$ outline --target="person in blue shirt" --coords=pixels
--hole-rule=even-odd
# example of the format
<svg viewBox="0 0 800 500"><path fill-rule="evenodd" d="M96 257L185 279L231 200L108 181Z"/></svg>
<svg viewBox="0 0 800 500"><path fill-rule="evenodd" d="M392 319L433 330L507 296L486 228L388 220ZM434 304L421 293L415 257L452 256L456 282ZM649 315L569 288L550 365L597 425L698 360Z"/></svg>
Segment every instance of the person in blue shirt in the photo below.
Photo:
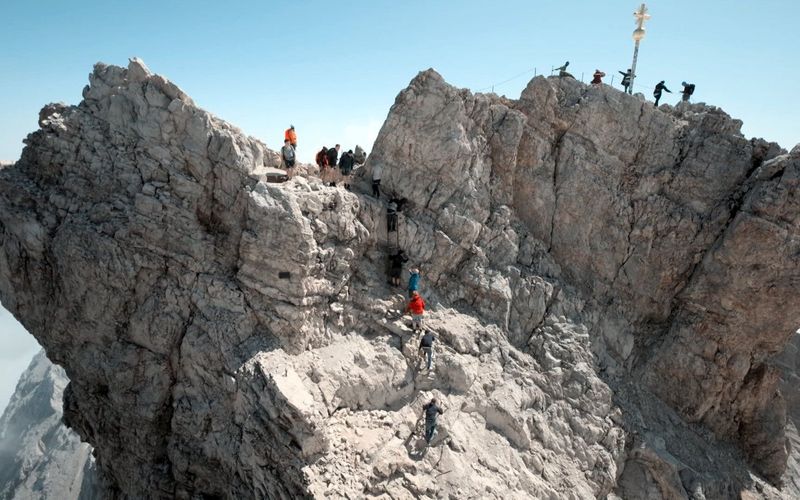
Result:
<svg viewBox="0 0 800 500"><path fill-rule="evenodd" d="M408 292L409 298L413 296L413 292L417 291L419 290L420 276L419 269L415 268L411 268L410 272L408 284Z"/></svg>

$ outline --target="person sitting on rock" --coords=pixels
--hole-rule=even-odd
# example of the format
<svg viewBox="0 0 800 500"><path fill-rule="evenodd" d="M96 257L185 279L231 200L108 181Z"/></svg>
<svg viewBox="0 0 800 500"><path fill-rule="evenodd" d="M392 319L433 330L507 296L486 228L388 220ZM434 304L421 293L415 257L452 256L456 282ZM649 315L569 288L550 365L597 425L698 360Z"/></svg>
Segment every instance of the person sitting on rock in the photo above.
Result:
<svg viewBox="0 0 800 500"><path fill-rule="evenodd" d="M419 350L423 352L426 356L426 366L428 371L430 371L432 363L433 355L433 343L436 339L432 331L431 330L427 330L420 341Z"/></svg>
<svg viewBox="0 0 800 500"><path fill-rule="evenodd" d="M654 90L653 95L655 99L655 107L658 107L659 101L662 95L662 91L667 91L665 92L672 93L666 86L664 81L662 79L656 86Z"/></svg>
<svg viewBox="0 0 800 500"><path fill-rule="evenodd" d="M564 77L568 77L575 78L571 74L566 71L566 70L569 65L569 61L566 61L565 64L560 67L554 69L554 71L558 71L558 76L563 78Z"/></svg>
<svg viewBox="0 0 800 500"><path fill-rule="evenodd" d="M416 332L422 330L422 323L425 306L425 302L417 291L412 292L412 296L406 308L406 312L410 312L412 316L412 329Z"/></svg>
<svg viewBox="0 0 800 500"><path fill-rule="evenodd" d="M281 149L281 153L282 163L286 171L290 180L293 176L293 171L295 164L295 149L291 145L289 139L284 140L284 145Z"/></svg>
<svg viewBox="0 0 800 500"><path fill-rule="evenodd" d="M389 256L390 266L390 281L391 285L399 287L401 284L402 267L404 263L408 261L408 259L403 250L398 249L397 252Z"/></svg>
<svg viewBox="0 0 800 500"><path fill-rule="evenodd" d="M423 410L425 418L425 439L427 444L430 444L436 433L438 415L443 414L442 408L438 406L436 398L432 398L430 402L423 406Z"/></svg>
<svg viewBox="0 0 800 500"><path fill-rule="evenodd" d="M419 285L421 277L420 273L418 268L413 268L409 270L408 293L409 298L413 298L413 294L419 290Z"/></svg>
<svg viewBox="0 0 800 500"><path fill-rule="evenodd" d="M593 79L590 84L597 85L602 84L602 78L607 75L606 74L598 69L597 68L593 75Z"/></svg>
<svg viewBox="0 0 800 500"><path fill-rule="evenodd" d="M285 140L288 141L291 146L296 149L297 145L297 138L294 125L290 125L290 128L285 131Z"/></svg>
<svg viewBox="0 0 800 500"><path fill-rule="evenodd" d="M343 154L340 160L339 165L342 181L344 184L345 189L350 190L350 185L349 183L350 175L352 172L354 164L354 156L352 150L348 150L347 152Z"/></svg>

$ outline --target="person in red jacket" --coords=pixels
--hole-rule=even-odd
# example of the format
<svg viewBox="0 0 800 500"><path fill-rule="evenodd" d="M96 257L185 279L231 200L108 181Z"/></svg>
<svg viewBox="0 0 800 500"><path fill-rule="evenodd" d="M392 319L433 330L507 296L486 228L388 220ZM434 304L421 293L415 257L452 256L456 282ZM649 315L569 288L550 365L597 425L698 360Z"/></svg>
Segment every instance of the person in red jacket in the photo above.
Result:
<svg viewBox="0 0 800 500"><path fill-rule="evenodd" d="M288 140L291 146L296 149L297 145L297 138L294 125L290 125L290 128L285 131L285 140Z"/></svg>
<svg viewBox="0 0 800 500"><path fill-rule="evenodd" d="M411 294L411 298L406 308L406 312L410 312L412 316L412 328L415 332L422 330L422 320L425 307L425 303L419 293L415 291Z"/></svg>
<svg viewBox="0 0 800 500"><path fill-rule="evenodd" d="M602 82L602 78L607 75L606 74L598 69L597 68L593 75L593 79L590 84L595 84L595 85L603 83Z"/></svg>

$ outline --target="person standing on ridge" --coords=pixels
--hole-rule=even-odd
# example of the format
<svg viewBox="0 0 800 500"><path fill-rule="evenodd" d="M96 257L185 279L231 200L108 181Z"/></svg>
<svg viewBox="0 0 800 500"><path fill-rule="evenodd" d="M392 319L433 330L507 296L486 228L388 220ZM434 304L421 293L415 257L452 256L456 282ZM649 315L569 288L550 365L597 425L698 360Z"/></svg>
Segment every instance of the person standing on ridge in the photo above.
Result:
<svg viewBox="0 0 800 500"><path fill-rule="evenodd" d="M413 297L413 294L419 290L419 283L421 278L420 273L418 268L412 268L409 272L408 290L409 298Z"/></svg>
<svg viewBox="0 0 800 500"><path fill-rule="evenodd" d="M290 125L290 128L285 131L285 140L290 142L288 143L290 143L292 147L296 149L297 145L297 138L294 125Z"/></svg>
<svg viewBox="0 0 800 500"><path fill-rule="evenodd" d="M426 356L426 366L428 371L430 371L432 363L433 355L433 343L436 339L432 331L427 330L420 341L419 350L423 352Z"/></svg>
<svg viewBox="0 0 800 500"><path fill-rule="evenodd" d="M375 198L380 199L380 186L383 166L379 163L377 163L372 166L372 193Z"/></svg>
<svg viewBox="0 0 800 500"><path fill-rule="evenodd" d="M412 292L412 297L406 308L406 312L410 312L412 316L412 330L416 332L422 330L422 322L424 313L425 305L424 301L418 292Z"/></svg>
<svg viewBox="0 0 800 500"><path fill-rule="evenodd" d="M630 87L631 78L632 72L629 68L626 72L618 71L622 76L621 86L622 85L624 89L625 94L626 93L630 93L629 87Z"/></svg>
<svg viewBox="0 0 800 500"><path fill-rule="evenodd" d="M688 102L695 89L695 85L690 83L688 85L686 81L682 82L683 90L681 91L682 97L682 101L687 102Z"/></svg>
<svg viewBox="0 0 800 500"><path fill-rule="evenodd" d="M320 178L324 184L329 173L326 172L328 164L327 151L327 147L323 146L321 150L317 153L315 158L315 162L319 169Z"/></svg>
<svg viewBox="0 0 800 500"><path fill-rule="evenodd" d="M662 91L667 91L665 92L672 93L666 86L664 81L662 80L655 86L654 90L653 95L655 99L655 107L657 107L660 99L662 95Z"/></svg>
<svg viewBox="0 0 800 500"><path fill-rule="evenodd" d="M350 185L349 183L350 175L353 169L354 163L354 156L352 150L348 150L347 152L343 154L340 160L339 164L341 175L342 181L344 184L345 189L350 190Z"/></svg>
<svg viewBox="0 0 800 500"><path fill-rule="evenodd" d="M287 173L289 179L293 178L293 171L295 164L295 149L291 145L289 139L284 140L284 145L281 149L281 153L282 163Z"/></svg>
<svg viewBox="0 0 800 500"><path fill-rule="evenodd" d="M602 84L602 78L607 75L606 74L598 69L596 69L593 75L593 79L590 84L597 85Z"/></svg>
<svg viewBox="0 0 800 500"><path fill-rule="evenodd" d="M330 169L330 173L331 177L329 185L334 187L336 184L336 172L338 161L338 153L340 149L340 145L336 144L334 148L330 148L327 152L328 156L328 165Z"/></svg>
<svg viewBox="0 0 800 500"><path fill-rule="evenodd" d="M395 253L389 256L389 267L390 283L392 286L401 287L401 282L402 268L404 263L408 261L408 259L403 250L399 249Z"/></svg>
<svg viewBox="0 0 800 500"><path fill-rule="evenodd" d="M436 431L438 415L443 414L443 410L439 407L435 398L432 398L430 402L423 406L423 410L425 418L425 439L427 444L429 444L435 435Z"/></svg>

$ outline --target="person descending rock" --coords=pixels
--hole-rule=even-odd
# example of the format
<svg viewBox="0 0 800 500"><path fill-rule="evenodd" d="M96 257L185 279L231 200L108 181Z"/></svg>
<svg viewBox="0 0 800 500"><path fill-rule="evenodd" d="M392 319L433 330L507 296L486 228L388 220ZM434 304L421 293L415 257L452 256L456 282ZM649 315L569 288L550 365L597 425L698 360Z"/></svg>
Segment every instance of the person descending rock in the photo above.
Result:
<svg viewBox="0 0 800 500"><path fill-rule="evenodd" d="M420 341L419 350L423 352L426 356L426 362L427 370L430 371L432 363L433 355L433 343L436 339L432 331L427 330Z"/></svg>
<svg viewBox="0 0 800 500"><path fill-rule="evenodd" d="M410 312L412 316L412 328L415 332L422 330L422 322L424 313L425 305L424 301L418 292L413 292L412 297L406 308L406 312Z"/></svg>
<svg viewBox="0 0 800 500"><path fill-rule="evenodd" d="M667 91L665 92L672 93L666 86L663 80L656 85L654 90L653 95L655 99L655 107L657 107L660 99L662 95L662 91Z"/></svg>
<svg viewBox="0 0 800 500"><path fill-rule="evenodd" d="M374 197L380 199L380 186L383 166L379 163L377 163L372 165L372 193Z"/></svg>
<svg viewBox="0 0 800 500"><path fill-rule="evenodd" d="M315 162L319 169L320 178L324 184L328 176L327 167L328 167L327 148L323 146L321 150L317 153L315 158Z"/></svg>
<svg viewBox="0 0 800 500"><path fill-rule="evenodd" d="M622 75L622 79L621 84L623 86L625 94L626 93L630 93L629 87L630 87L632 73L631 69L626 70L625 72L621 71L617 71Z"/></svg>
<svg viewBox="0 0 800 500"><path fill-rule="evenodd" d="M404 263L408 261L408 259L403 250L399 249L394 253L389 256L389 260L390 266L389 265L390 284L394 286L401 287L401 282L402 268Z"/></svg>
<svg viewBox="0 0 800 500"><path fill-rule="evenodd" d="M330 181L329 186L336 186L336 175L338 159L338 153L340 149L340 145L336 144L334 148L328 149L328 165L330 169Z"/></svg>
<svg viewBox="0 0 800 500"><path fill-rule="evenodd" d="M290 143L289 139L284 140L284 145L281 149L281 153L282 163L286 171L290 180L293 176L293 174L295 163L295 150Z"/></svg>
<svg viewBox="0 0 800 500"><path fill-rule="evenodd" d="M290 143L292 147L296 149L297 145L297 138L294 125L290 125L290 128L285 131L285 140L290 142L288 143Z"/></svg>
<svg viewBox="0 0 800 500"><path fill-rule="evenodd" d="M408 290L409 298L413 297L413 294L419 290L419 285L421 277L420 278L420 273L418 268L413 268L409 270Z"/></svg>
<svg viewBox="0 0 800 500"><path fill-rule="evenodd" d="M354 156L355 163L358 165L363 165L366 161L367 154L361 146L357 145L356 146Z"/></svg>
<svg viewBox="0 0 800 500"><path fill-rule="evenodd" d="M602 84L602 78L607 75L606 74L598 69L596 69L593 75L593 79L590 83L596 85Z"/></svg>
<svg viewBox="0 0 800 500"><path fill-rule="evenodd" d="M350 191L350 183L349 185L350 175L352 172L354 164L354 155L352 150L348 150L347 152L343 154L339 162L339 166L342 180L346 189Z"/></svg>
<svg viewBox="0 0 800 500"><path fill-rule="evenodd" d="M430 402L423 406L423 410L425 418L425 439L427 444L430 444L436 433L438 415L443 414L443 410L439 407L435 398L432 398Z"/></svg>
<svg viewBox="0 0 800 500"><path fill-rule="evenodd" d="M690 83L687 84L684 80L684 82L682 82L683 90L681 91L682 97L682 101L687 102L688 102L695 89L695 85Z"/></svg>
<svg viewBox="0 0 800 500"><path fill-rule="evenodd" d="M393 232L397 231L397 227L398 217L397 213L398 209L398 205L395 199L393 198L388 201L387 207L387 232Z"/></svg>

